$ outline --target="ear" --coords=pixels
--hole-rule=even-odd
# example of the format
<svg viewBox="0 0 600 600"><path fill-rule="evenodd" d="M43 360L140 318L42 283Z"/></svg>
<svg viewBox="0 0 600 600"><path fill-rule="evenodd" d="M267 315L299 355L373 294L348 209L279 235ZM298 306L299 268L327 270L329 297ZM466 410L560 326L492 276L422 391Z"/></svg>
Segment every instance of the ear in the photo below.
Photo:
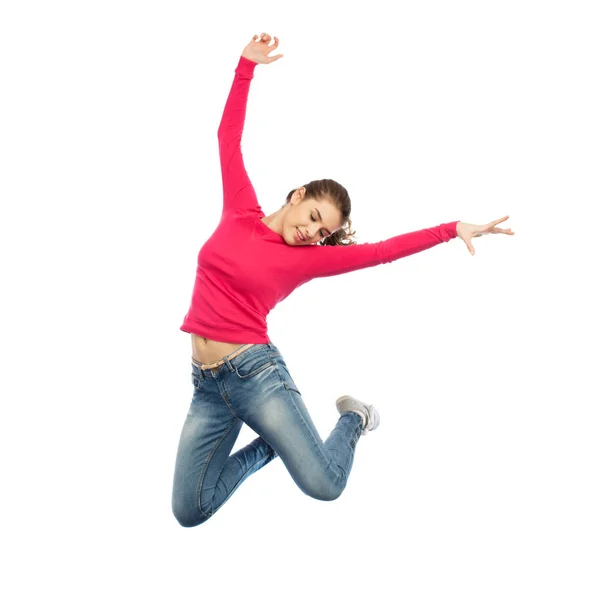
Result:
<svg viewBox="0 0 600 600"><path fill-rule="evenodd" d="M300 188L299 188L295 191L290 199L289 203L293 205L294 205L303 200L305 192L306 192L306 188L302 187Z"/></svg>

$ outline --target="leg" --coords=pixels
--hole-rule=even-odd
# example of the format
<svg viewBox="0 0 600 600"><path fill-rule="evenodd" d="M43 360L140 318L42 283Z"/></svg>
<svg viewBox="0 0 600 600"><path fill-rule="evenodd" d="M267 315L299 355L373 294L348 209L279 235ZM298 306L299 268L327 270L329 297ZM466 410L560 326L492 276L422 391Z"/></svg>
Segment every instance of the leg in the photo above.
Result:
<svg viewBox="0 0 600 600"><path fill-rule="evenodd" d="M280 353L266 346L264 350L250 353L237 363L230 375L231 394L228 400L234 414L248 424L281 458L297 485L309 496L323 500L332 500L340 496L346 485L352 466L356 444L361 435L363 427L360 415L353 412L346 412L341 415L334 429L326 440L322 440L307 410L300 393L292 379Z"/></svg>
<svg viewBox="0 0 600 600"><path fill-rule="evenodd" d="M192 378L194 385L194 395L180 437L176 460L172 497L172 510L181 526L191 527L204 522L223 504L247 477L272 460L276 455L273 449L263 439L258 438L232 455L229 455L241 428L243 422L233 415L221 396L219 388L213 377L203 373L193 364Z"/></svg>

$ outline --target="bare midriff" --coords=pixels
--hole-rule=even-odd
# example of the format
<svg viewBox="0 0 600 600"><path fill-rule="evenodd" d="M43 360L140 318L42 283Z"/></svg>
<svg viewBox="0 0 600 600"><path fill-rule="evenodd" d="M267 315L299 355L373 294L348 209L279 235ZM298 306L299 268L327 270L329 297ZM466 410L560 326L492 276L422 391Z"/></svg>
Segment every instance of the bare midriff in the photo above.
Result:
<svg viewBox="0 0 600 600"><path fill-rule="evenodd" d="M192 354L194 359L199 362L205 364L209 364L217 361L228 355L241 346L246 344L245 342L235 343L219 342L191 333L192 345Z"/></svg>

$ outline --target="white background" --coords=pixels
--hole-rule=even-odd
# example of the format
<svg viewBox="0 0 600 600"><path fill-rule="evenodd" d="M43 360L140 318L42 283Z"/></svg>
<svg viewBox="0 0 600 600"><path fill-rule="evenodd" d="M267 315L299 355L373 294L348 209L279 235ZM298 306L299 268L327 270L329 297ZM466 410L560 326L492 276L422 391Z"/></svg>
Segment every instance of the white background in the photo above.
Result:
<svg viewBox="0 0 600 600"><path fill-rule="evenodd" d="M598 599L600 592L599 443L597 214L600 158L599 21L591 2L326 2L32 2L12 0L0 8L0 120L1 410L3 598L219 598ZM222 203L216 132L240 54L253 34L278 35L283 59L255 67L242 145L247 169L267 215L279 208L290 190L316 178L333 178L349 189L358 242L372 242L453 220L482 224L507 215L515 236L490 235L474 239L475 257L459 238L392 263L307 283L274 309L268 318L270 339L279 347L322 435L326 437L336 422L335 398L346 392L378 406L380 429L360 439L348 487L336 502L320 502L302 494L278 459L247 480L213 518L197 528L181 528L171 513L171 485L178 439L192 394L189 335L179 330L191 298L198 250L217 225ZM255 436L244 426L236 448Z"/></svg>

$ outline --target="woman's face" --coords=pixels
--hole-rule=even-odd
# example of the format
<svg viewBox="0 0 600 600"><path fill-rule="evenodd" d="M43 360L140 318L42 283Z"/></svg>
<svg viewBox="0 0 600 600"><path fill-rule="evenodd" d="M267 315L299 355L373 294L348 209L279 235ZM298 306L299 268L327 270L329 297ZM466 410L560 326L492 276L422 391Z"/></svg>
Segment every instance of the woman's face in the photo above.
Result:
<svg viewBox="0 0 600 600"><path fill-rule="evenodd" d="M341 228L341 213L330 200L326 199L319 201L313 198L303 200L305 193L305 188L300 188L295 191L290 200L288 209L283 220L283 238L290 245L310 245L318 242ZM298 235L303 236L301 240Z"/></svg>

